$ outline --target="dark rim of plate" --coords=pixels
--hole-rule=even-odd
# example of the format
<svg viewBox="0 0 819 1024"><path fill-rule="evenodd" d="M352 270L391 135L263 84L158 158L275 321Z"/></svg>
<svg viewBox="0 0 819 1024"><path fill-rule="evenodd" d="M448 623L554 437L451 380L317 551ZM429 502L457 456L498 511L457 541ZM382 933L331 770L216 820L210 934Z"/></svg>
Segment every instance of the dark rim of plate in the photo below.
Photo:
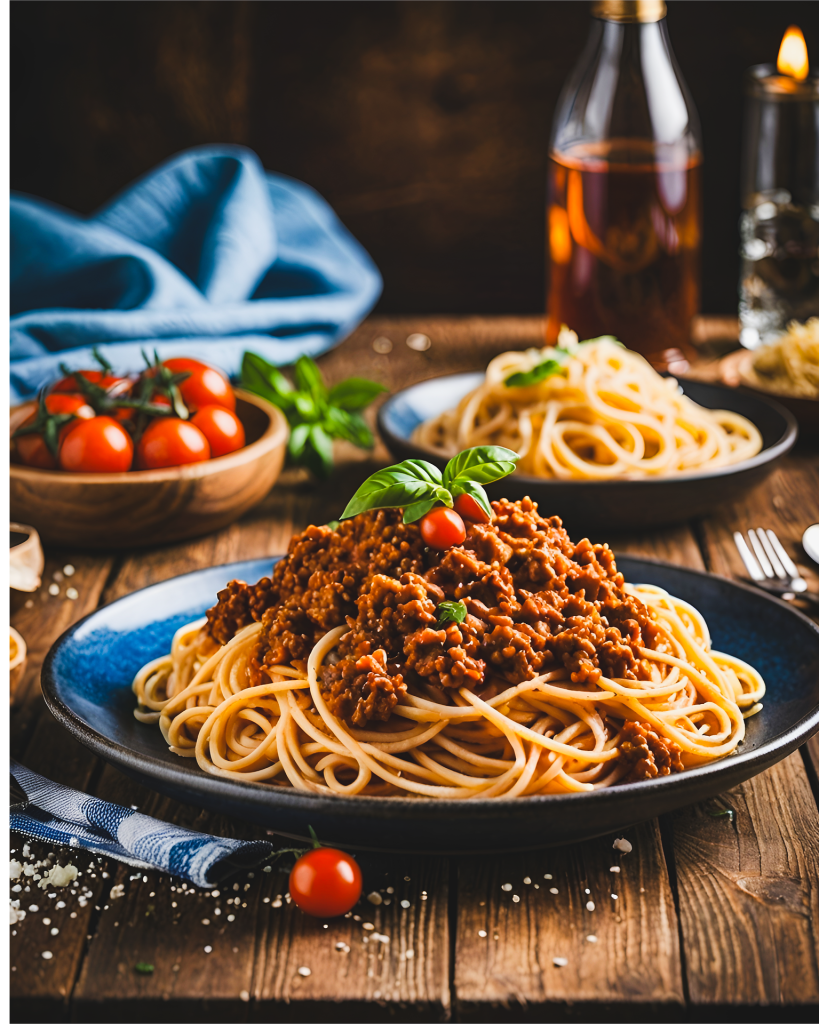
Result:
<svg viewBox="0 0 819 1024"><path fill-rule="evenodd" d="M184 789L203 789L228 798L240 791L258 802L281 797L304 809L339 809L339 798L319 796L267 785L262 782L240 782L199 772L183 772L174 765L150 755L134 751L110 740L86 724L58 696L53 664L57 652L85 622L107 608L169 582L163 581L123 597L101 609L94 610L65 631L50 648L42 667L42 690L46 704L53 715L74 737L107 761L148 775L171 780ZM648 787L670 790L686 786L692 780L716 773L768 762L772 753L784 749L786 755L819 730L819 710L818 706L782 734L751 751L731 755L681 773L584 793L537 796L506 802L505 807L576 803L578 807L589 806L601 800L609 802L627 801ZM501 801L476 798L465 801L418 797L347 797L344 804L364 816L381 817L387 809L400 807L402 814L416 811L424 817L433 811L440 816L450 815L456 807L467 805L474 811L497 810ZM720 577L664 561L631 555L622 555L636 562L658 566L741 589L780 608L784 607L819 637L819 628L807 615L759 589L737 580ZM177 580L219 567L214 566L172 578ZM281 556L274 556L269 560L274 564ZM225 563L238 566L249 563Z"/></svg>
<svg viewBox="0 0 819 1024"><path fill-rule="evenodd" d="M781 436L771 445L749 459L732 465L697 473L632 479L624 477L607 480L559 480L516 473L514 479L539 486L562 487L590 486L601 487L617 487L626 483L646 486L689 483L738 474L755 469L784 455L793 447L798 435L797 421L792 413L778 402L762 394L742 392L743 398L750 402L766 406L782 418L784 426ZM397 434L388 427L386 419L392 407L406 394L431 382L479 375L479 371L474 373L460 373L441 375L410 385L390 395L379 408L377 414L378 428L390 448L390 441L416 458L446 462L445 457ZM736 395L736 390L712 383L679 378L682 389L691 384L721 393Z"/></svg>

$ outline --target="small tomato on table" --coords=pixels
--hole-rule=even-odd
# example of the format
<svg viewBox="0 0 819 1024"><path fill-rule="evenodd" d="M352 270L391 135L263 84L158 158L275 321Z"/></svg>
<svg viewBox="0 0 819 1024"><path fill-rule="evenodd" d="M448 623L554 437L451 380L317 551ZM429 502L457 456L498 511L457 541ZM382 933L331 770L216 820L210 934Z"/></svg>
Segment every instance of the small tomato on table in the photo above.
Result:
<svg viewBox="0 0 819 1024"><path fill-rule="evenodd" d="M299 858L290 872L289 889L291 897L298 907L309 915L323 918L343 915L353 907L360 897L362 889L362 878L359 866L351 856L339 850L319 845Z"/></svg>

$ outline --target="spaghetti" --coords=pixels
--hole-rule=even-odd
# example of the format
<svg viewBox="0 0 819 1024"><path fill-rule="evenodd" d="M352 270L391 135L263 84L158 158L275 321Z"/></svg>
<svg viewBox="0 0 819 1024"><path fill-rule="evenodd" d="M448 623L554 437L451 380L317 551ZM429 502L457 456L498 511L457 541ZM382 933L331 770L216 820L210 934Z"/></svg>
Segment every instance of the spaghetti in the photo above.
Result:
<svg viewBox="0 0 819 1024"><path fill-rule="evenodd" d="M171 752L192 759L208 774L245 781L264 781L310 793L341 796L380 795L453 799L502 798L587 791L679 771L731 754L744 737L745 718L760 710L765 683L750 665L712 649L707 625L696 609L656 587L625 585L606 545L572 544L557 519L541 520L532 502L495 502L493 523L471 525L465 544L440 554L415 544L418 526L402 524L393 510L365 513L333 530L313 526L297 537L271 577L253 587L233 582L206 618L182 627L174 636L170 653L143 666L133 682L139 721L158 724ZM427 622L430 612L458 595L465 609L463 622ZM329 623L332 596L342 597L337 626ZM314 632L296 632L309 626L295 614L310 608Z"/></svg>
<svg viewBox="0 0 819 1024"><path fill-rule="evenodd" d="M538 477L564 479L598 479L654 477L714 469L749 459L762 449L762 435L748 419L730 411L704 409L681 393L675 379L661 377L642 357L608 338L578 344L576 335L564 328L558 340L561 347L504 352L489 363L483 383L463 398L457 407L419 425L413 436L418 444L447 457L474 445L495 444L514 450L519 456L517 471Z"/></svg>

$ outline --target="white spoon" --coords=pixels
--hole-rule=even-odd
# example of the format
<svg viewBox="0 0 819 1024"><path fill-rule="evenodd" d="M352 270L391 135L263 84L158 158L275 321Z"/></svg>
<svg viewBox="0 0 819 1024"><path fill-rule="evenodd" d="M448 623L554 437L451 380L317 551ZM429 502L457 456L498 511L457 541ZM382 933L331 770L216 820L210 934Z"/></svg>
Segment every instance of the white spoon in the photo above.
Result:
<svg viewBox="0 0 819 1024"><path fill-rule="evenodd" d="M806 529L802 537L802 544L804 549L813 561L819 564L819 523L812 525Z"/></svg>

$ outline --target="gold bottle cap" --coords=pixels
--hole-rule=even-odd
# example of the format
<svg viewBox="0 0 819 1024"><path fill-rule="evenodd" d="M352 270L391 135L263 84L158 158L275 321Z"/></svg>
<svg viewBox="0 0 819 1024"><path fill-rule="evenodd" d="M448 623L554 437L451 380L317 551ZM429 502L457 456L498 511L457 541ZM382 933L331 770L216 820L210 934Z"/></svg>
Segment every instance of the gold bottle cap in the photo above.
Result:
<svg viewBox="0 0 819 1024"><path fill-rule="evenodd" d="M656 22L664 18L667 14L666 3L662 0L597 0L592 5L592 16L602 20L625 23L647 23Z"/></svg>

